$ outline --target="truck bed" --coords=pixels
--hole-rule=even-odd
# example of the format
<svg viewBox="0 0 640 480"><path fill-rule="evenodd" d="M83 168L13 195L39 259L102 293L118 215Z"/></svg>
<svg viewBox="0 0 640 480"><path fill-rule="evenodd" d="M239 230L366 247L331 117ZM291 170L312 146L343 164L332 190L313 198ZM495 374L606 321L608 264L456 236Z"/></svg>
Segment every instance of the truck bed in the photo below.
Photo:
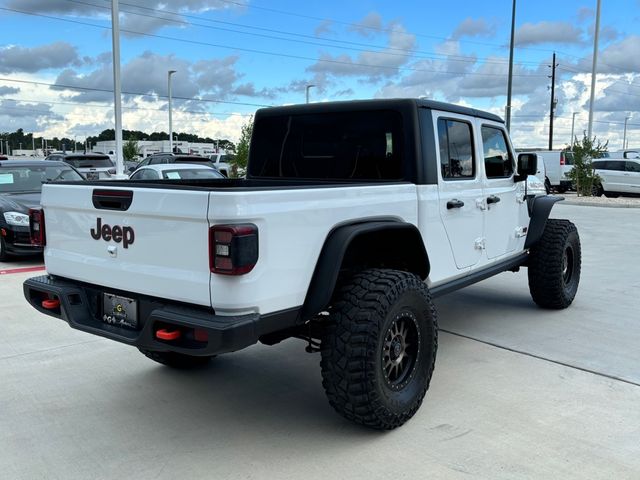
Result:
<svg viewBox="0 0 640 480"><path fill-rule="evenodd" d="M114 289L212 308L220 314L270 313L302 305L326 236L337 226L369 219L397 219L417 225L416 185L402 182L368 183L289 180L216 179L189 181L103 181L47 184L43 186L42 204L45 215L46 235L45 264L49 274ZM258 262L249 274L238 276L219 275L210 271L210 230L214 225L251 224L258 228L259 252ZM120 209L109 204L109 197L118 191L129 192L129 206ZM135 239L127 245L114 239L110 232L125 232ZM102 195L106 200L101 204L95 200ZM106 237L97 231L106 227Z"/></svg>

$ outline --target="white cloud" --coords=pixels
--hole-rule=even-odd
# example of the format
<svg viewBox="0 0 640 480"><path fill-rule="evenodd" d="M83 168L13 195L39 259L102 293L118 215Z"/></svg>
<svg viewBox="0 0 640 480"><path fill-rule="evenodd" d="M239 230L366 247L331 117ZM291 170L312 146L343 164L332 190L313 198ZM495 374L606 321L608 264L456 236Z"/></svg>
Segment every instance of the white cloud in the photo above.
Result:
<svg viewBox="0 0 640 480"><path fill-rule="evenodd" d="M245 10L249 0L239 0L232 2L221 0L136 0L135 5L121 5L120 10L122 18L122 30L129 29L146 33L154 32L167 25L176 25L175 20L186 21L185 17L180 14L199 13L214 10L232 10L240 13ZM89 17L110 15L110 8L109 3L75 2L67 0L7 0L8 7L34 13L75 15Z"/></svg>
<svg viewBox="0 0 640 480"><path fill-rule="evenodd" d="M400 23L390 22L385 28L384 34L387 38L387 44L383 49L365 51L353 57L347 54L333 55L329 53L321 53L317 62L307 68L307 71L319 74L324 74L335 77L361 77L372 84L383 78L392 77L398 73L398 69L411 61L411 51L417 47L416 36L408 32ZM379 25L382 29L382 21L378 14L371 13L357 25ZM369 30L363 27L351 27L362 35L368 35Z"/></svg>
<svg viewBox="0 0 640 480"><path fill-rule="evenodd" d="M517 30L515 36L516 45L521 46L527 46L547 43L564 44L578 44L582 43L582 30L568 22L556 21L542 21L538 23L526 23L520 26Z"/></svg>
<svg viewBox="0 0 640 480"><path fill-rule="evenodd" d="M66 42L59 41L51 44L34 47L24 47L17 45L10 45L0 48L0 73L24 72L31 73L43 70L57 68L62 68L73 64L77 65L81 64L76 47Z"/></svg>
<svg viewBox="0 0 640 480"><path fill-rule="evenodd" d="M468 17L459 24L452 34L452 39L458 39L462 37L491 37L495 35L496 29L496 25L490 23L483 18L475 19Z"/></svg>
<svg viewBox="0 0 640 480"><path fill-rule="evenodd" d="M383 22L382 18L380 14L376 12L370 12L360 21L352 25L349 29L350 31L355 32L364 37L372 37L378 35L383 27Z"/></svg>

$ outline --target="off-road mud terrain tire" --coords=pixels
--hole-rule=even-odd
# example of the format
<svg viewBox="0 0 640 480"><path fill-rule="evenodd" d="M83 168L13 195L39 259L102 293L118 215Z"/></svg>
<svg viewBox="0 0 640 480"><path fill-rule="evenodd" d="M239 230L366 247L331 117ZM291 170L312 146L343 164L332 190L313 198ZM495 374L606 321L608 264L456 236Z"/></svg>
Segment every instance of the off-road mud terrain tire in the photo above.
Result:
<svg viewBox="0 0 640 480"><path fill-rule="evenodd" d="M331 308L330 322L322 342L322 355L321 366L324 388L330 403L335 410L349 420L371 428L389 430L402 425L414 415L420 406L428 388L434 368L437 349L437 325L436 314L428 288L422 280L413 274L397 270L371 269L357 274L342 285Z"/></svg>
<svg viewBox="0 0 640 480"><path fill-rule="evenodd" d="M161 364L178 369L186 369L202 367L208 364L213 357L211 356L194 356L173 352L164 352L139 349L140 352L150 359Z"/></svg>
<svg viewBox="0 0 640 480"><path fill-rule="evenodd" d="M535 303L544 308L553 309L563 309L568 307L574 299L578 288L581 270L581 245L577 230L574 224L567 220L548 219L542 237L531 249L528 267L528 277L530 293Z"/></svg>

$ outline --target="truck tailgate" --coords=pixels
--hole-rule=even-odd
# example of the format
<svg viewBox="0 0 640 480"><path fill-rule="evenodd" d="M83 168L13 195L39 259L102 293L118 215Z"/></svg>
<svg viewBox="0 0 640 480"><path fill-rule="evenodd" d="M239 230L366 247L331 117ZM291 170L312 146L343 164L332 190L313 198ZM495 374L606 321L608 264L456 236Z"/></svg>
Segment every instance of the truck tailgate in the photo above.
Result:
<svg viewBox="0 0 640 480"><path fill-rule="evenodd" d="M44 185L42 199L45 215L46 235L45 264L49 274L100 285L110 288L195 304L210 306L210 278L208 244L208 214L209 192L201 191L155 188L97 187L88 185L68 186ZM133 192L130 206L125 210L104 209L110 204L95 204L94 192L103 191Z"/></svg>

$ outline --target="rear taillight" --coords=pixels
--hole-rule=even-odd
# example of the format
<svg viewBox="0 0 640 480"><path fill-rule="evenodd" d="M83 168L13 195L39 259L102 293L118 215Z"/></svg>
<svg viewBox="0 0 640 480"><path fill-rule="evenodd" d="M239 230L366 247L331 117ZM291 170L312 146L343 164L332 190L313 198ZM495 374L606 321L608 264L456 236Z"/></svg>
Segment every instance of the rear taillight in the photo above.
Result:
<svg viewBox="0 0 640 480"><path fill-rule="evenodd" d="M258 257L258 227L252 224L243 224L239 225L217 225L210 228L209 237L210 259L210 270L214 273L228 275L242 275L251 271L257 263Z"/></svg>
<svg viewBox="0 0 640 480"><path fill-rule="evenodd" d="M564 153L560 153L560 165L565 165L565 158Z"/></svg>
<svg viewBox="0 0 640 480"><path fill-rule="evenodd" d="M40 246L44 247L46 244L44 211L41 209L29 209L30 236L31 244L35 246Z"/></svg>

